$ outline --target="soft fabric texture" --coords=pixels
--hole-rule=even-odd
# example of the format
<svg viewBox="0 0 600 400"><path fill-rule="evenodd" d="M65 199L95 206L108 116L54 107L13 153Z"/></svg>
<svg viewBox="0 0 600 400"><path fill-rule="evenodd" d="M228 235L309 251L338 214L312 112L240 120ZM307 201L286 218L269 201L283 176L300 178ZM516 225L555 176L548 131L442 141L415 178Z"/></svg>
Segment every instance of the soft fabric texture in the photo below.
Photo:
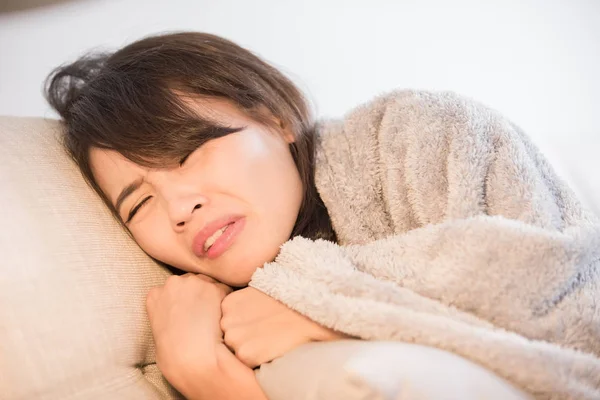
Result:
<svg viewBox="0 0 600 400"><path fill-rule="evenodd" d="M398 342L344 340L333 342L321 342L306 344L269 363L262 365L257 374L258 380L270 400L458 400L532 400L529 396L509 384L488 370L454 354L433 348Z"/></svg>
<svg viewBox="0 0 600 400"><path fill-rule="evenodd" d="M144 254L113 218L97 196L84 181L75 165L66 154L60 143L61 129L57 122L31 118L4 118L0 119L0 252L2 256L0 262L0 398L4 400L57 399L168 399L181 397L166 383L155 363L153 341L145 310L145 298L149 288L163 283L169 273Z"/></svg>
<svg viewBox="0 0 600 400"><path fill-rule="evenodd" d="M355 109L343 119L320 123L316 160L316 184L331 217L340 245L321 240L314 241L298 237L284 244L276 260L255 272L251 285L325 326L367 340L395 340L432 346L461 355L485 367L537 397L547 399L600 399L600 313L599 309L600 227L597 217L582 207L572 191L562 182L524 133L506 118L478 103L447 92L397 91Z"/></svg>

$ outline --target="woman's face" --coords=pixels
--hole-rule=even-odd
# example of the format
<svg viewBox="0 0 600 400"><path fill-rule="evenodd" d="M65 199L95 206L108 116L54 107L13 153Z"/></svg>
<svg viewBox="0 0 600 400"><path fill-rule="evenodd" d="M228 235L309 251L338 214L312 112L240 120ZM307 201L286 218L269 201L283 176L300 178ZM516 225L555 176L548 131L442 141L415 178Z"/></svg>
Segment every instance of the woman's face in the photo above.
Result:
<svg viewBox="0 0 600 400"><path fill-rule="evenodd" d="M152 257L185 271L203 273L232 286L245 286L255 270L276 257L282 244L289 239L301 205L303 189L299 174L289 148L294 136L285 130L274 132L252 120L228 102L219 100L189 101L188 105L204 116L209 113L211 118L226 126L246 128L238 132L207 142L190 155L180 167L165 169L154 169L140 166L128 160L115 151L93 148L90 154L91 167L97 182L130 230L140 247ZM225 231L217 230L225 225Z"/></svg>

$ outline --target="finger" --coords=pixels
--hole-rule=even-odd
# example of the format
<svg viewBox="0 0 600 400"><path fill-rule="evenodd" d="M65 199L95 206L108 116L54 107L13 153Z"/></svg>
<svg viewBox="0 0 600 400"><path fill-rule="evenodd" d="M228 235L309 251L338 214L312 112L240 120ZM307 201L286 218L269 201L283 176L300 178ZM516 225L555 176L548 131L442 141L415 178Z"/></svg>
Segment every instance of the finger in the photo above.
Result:
<svg viewBox="0 0 600 400"><path fill-rule="evenodd" d="M149 299L153 299L153 300L157 298L162 290L163 286L154 286L156 287L151 287L148 292L147 297Z"/></svg>
<svg viewBox="0 0 600 400"><path fill-rule="evenodd" d="M244 364L248 367L252 369L256 368L262 363L256 353L254 348L249 345L245 345L238 348L234 355Z"/></svg>
<svg viewBox="0 0 600 400"><path fill-rule="evenodd" d="M236 345L232 345L230 341L229 345L226 341L224 344L243 364L252 369L258 366L262 363L254 346L252 342L244 343Z"/></svg>
<svg viewBox="0 0 600 400"><path fill-rule="evenodd" d="M236 313L231 311L226 313L222 311L221 313L220 326L221 331L225 333L226 332L231 331L238 328L243 328L244 326L248 326L246 322L241 319Z"/></svg>
<svg viewBox="0 0 600 400"><path fill-rule="evenodd" d="M232 294L233 290L233 288L229 286L222 283L218 283L217 285L221 287L225 294L225 296L228 296Z"/></svg>
<svg viewBox="0 0 600 400"><path fill-rule="evenodd" d="M227 314L233 311L235 307L236 293L238 292L233 292L224 297L221 303L221 308L223 315Z"/></svg>
<svg viewBox="0 0 600 400"><path fill-rule="evenodd" d="M264 338L257 336L260 333L254 329L250 328L250 330L246 328L235 328L224 331L223 342L228 349L245 365L250 368L254 368L266 361L270 361L269 356L269 351L268 344L264 342Z"/></svg>
<svg viewBox="0 0 600 400"><path fill-rule="evenodd" d="M221 302L221 325L223 330L231 329L236 327L247 326L253 323L257 323L270 314L265 314L264 310L257 310L262 305L253 303L251 298L248 297L243 290L238 290L226 296Z"/></svg>
<svg viewBox="0 0 600 400"><path fill-rule="evenodd" d="M229 300L235 293L225 296L221 303L221 318L220 322L221 330L225 332L245 323L245 315L236 304L236 302Z"/></svg>
<svg viewBox="0 0 600 400"><path fill-rule="evenodd" d="M246 294L247 294L246 289L241 289L234 291L230 288L231 289L229 293L222 303L222 309L224 312L229 310L236 309L239 305L244 304L246 299L247 299Z"/></svg>
<svg viewBox="0 0 600 400"><path fill-rule="evenodd" d="M159 297L162 290L162 286L158 286L150 289L146 297L146 307L148 312L149 312L153 309L156 302Z"/></svg>
<svg viewBox="0 0 600 400"><path fill-rule="evenodd" d="M235 346L236 341L231 338L236 334L231 330L229 331L222 331L223 333L223 338L222 340L224 345L228 348L231 353L235 355L236 353L236 344Z"/></svg>
<svg viewBox="0 0 600 400"><path fill-rule="evenodd" d="M224 339L226 338L223 338L223 343L228 349L231 353L235 355L236 351L234 346L233 346Z"/></svg>

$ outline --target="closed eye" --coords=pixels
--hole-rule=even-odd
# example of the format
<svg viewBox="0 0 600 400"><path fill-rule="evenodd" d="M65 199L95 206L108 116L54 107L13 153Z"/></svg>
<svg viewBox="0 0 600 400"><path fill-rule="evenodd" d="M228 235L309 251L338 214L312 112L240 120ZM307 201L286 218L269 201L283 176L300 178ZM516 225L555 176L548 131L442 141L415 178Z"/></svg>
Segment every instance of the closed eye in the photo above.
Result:
<svg viewBox="0 0 600 400"><path fill-rule="evenodd" d="M126 222L124 223L128 224L137 213L141 207L143 207L147 202L149 200L153 197L152 196L148 196L145 198L132 209L129 214Z"/></svg>

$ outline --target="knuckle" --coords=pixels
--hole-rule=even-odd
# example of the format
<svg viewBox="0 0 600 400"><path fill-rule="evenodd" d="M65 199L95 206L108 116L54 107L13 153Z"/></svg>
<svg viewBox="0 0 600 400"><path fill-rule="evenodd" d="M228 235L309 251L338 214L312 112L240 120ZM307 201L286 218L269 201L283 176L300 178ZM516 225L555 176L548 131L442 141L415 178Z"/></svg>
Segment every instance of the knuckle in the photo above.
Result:
<svg viewBox="0 0 600 400"><path fill-rule="evenodd" d="M203 290L205 290L208 296L209 295L220 299L222 298L221 291L218 286L214 284L206 283Z"/></svg>
<svg viewBox="0 0 600 400"><path fill-rule="evenodd" d="M232 310L232 306L233 306L231 297L230 295L225 297L224 297L222 301L221 302L221 310L224 317L226 313L230 313Z"/></svg>
<svg viewBox="0 0 600 400"><path fill-rule="evenodd" d="M220 322L220 327L223 332L227 332L229 328L231 325L231 317L224 314L223 314L221 319Z"/></svg>
<svg viewBox="0 0 600 400"><path fill-rule="evenodd" d="M162 289L162 287L152 287L148 292L146 298L146 304L147 306L153 303L159 296Z"/></svg>
<svg viewBox="0 0 600 400"><path fill-rule="evenodd" d="M228 309L232 309L236 307L239 302L240 304L240 291L232 291L228 293L226 291L226 294L223 300L223 301Z"/></svg>
<svg viewBox="0 0 600 400"><path fill-rule="evenodd" d="M172 275L168 277L165 282L165 286L171 286L175 284L181 280L182 278L181 276L173 275Z"/></svg>
<svg viewBox="0 0 600 400"><path fill-rule="evenodd" d="M147 294L146 298L149 299L150 299L154 297L158 294L158 287L153 287L151 288L150 288Z"/></svg>
<svg viewBox="0 0 600 400"><path fill-rule="evenodd" d="M240 343L239 336L236 331L237 330L227 330L229 331L224 331L224 335L223 340L227 346L233 349L238 350L241 344Z"/></svg>
<svg viewBox="0 0 600 400"><path fill-rule="evenodd" d="M254 366L258 365L256 358L253 351L252 350L249 346L240 346L236 351L235 355L241 362L250 367L254 367Z"/></svg>

